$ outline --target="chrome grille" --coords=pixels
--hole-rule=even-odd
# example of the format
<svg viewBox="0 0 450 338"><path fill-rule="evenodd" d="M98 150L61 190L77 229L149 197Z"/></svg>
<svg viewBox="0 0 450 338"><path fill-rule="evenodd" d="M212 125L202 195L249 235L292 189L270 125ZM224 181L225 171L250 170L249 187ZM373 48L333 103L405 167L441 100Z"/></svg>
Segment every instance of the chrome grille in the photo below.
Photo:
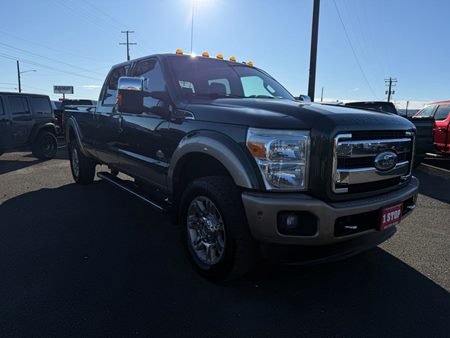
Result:
<svg viewBox="0 0 450 338"><path fill-rule="evenodd" d="M402 183L410 177L412 168L412 160L414 149L414 133L402 131L388 134L382 132L377 135L368 133L372 137L368 137L361 132L356 132L337 135L334 140L333 159L333 172L332 189L334 193L341 194L356 192L366 192L379 190ZM392 169L384 171L380 170L375 167L375 159L377 155L386 151L393 151L397 156L397 161L395 165ZM389 138L381 138L389 135Z"/></svg>

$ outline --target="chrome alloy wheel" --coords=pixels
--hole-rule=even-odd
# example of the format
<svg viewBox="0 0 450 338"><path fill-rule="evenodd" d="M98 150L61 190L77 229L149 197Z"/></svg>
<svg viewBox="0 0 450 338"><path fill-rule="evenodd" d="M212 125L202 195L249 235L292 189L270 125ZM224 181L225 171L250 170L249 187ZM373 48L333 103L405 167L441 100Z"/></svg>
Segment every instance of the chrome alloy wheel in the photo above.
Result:
<svg viewBox="0 0 450 338"><path fill-rule="evenodd" d="M72 160L71 158L72 168L74 176L78 178L79 176L79 159L78 152L76 147L73 147L72 154Z"/></svg>
<svg viewBox="0 0 450 338"><path fill-rule="evenodd" d="M198 196L190 203L187 214L188 245L190 245L193 252L202 263L210 266L218 263L223 257L225 252L226 238L224 223L219 211L213 202L209 198L202 196Z"/></svg>

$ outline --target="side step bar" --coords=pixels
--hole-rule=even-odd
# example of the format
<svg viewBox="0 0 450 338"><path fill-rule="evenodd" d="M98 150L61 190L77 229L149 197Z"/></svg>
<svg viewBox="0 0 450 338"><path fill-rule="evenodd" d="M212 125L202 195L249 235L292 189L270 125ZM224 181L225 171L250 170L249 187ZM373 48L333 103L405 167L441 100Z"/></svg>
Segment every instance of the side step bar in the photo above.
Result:
<svg viewBox="0 0 450 338"><path fill-rule="evenodd" d="M137 187L130 181L126 181L114 176L107 172L97 172L97 176L103 180L116 186L140 199L148 204L155 209L161 212L167 212L167 208L164 207L151 199L151 198L148 194L141 190Z"/></svg>

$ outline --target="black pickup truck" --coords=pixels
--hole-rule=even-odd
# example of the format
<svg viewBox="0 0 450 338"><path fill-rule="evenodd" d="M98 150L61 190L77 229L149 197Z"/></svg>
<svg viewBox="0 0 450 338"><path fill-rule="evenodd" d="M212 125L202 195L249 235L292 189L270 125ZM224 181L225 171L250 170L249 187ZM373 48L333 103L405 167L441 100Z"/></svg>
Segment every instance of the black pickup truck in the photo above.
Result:
<svg viewBox="0 0 450 338"><path fill-rule="evenodd" d="M348 256L378 245L395 233L397 224L414 209L418 190L418 180L411 175L415 133L414 125L407 120L395 115L295 101L294 97L266 72L252 65L212 58L173 54L159 54L113 66L105 81L95 110L67 112L66 134L73 177L77 183L87 184L93 181L97 164L106 164L111 170L97 173L99 177L127 191L158 209L171 212L181 227L187 253L195 268L205 277L216 280L238 277L250 270L259 254L269 255L277 249L294 248L304 249L309 261L320 261Z"/></svg>

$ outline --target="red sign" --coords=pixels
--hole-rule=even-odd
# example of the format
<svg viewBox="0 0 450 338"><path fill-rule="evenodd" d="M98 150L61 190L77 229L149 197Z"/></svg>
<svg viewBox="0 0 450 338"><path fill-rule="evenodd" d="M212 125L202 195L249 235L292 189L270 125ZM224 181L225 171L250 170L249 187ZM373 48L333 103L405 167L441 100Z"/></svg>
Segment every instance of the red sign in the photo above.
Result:
<svg viewBox="0 0 450 338"><path fill-rule="evenodd" d="M399 224L402 216L403 204L403 203L390 207L385 208L381 210L380 230L383 230Z"/></svg>

